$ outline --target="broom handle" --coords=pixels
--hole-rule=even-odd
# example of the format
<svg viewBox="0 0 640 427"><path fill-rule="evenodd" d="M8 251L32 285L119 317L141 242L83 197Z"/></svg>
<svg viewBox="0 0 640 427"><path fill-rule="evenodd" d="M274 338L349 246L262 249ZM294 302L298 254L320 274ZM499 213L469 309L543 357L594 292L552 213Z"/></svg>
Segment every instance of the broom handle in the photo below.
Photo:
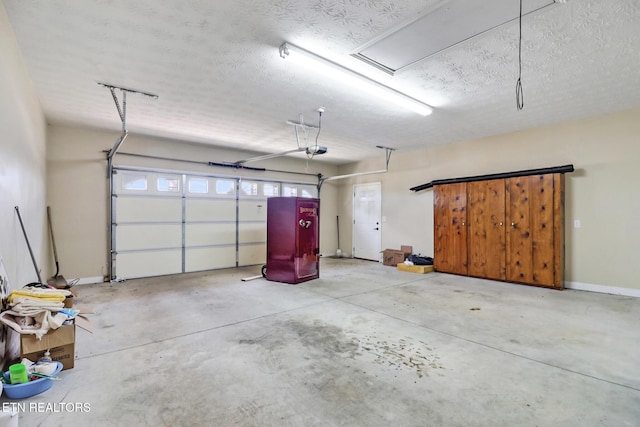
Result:
<svg viewBox="0 0 640 427"><path fill-rule="evenodd" d="M52 225L51 217L51 213L50 206L47 206L47 216L50 234L52 243L56 270L54 277L57 277L59 272L59 267L57 251L54 236Z"/></svg>
<svg viewBox="0 0 640 427"><path fill-rule="evenodd" d="M43 284L42 280L32 249L30 245L24 225L22 220L18 206L16 206L15 209L21 226L30 255L40 284Z"/></svg>

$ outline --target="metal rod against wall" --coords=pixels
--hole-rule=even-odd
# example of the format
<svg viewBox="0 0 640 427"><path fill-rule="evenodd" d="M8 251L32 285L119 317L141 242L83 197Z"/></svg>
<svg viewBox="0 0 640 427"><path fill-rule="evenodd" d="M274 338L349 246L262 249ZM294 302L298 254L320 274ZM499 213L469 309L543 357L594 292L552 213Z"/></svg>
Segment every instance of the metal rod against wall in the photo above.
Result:
<svg viewBox="0 0 640 427"><path fill-rule="evenodd" d="M19 220L24 236L33 264L38 280L39 285L43 283L40 272L35 257L28 239L26 231L18 206L15 206L15 210Z"/></svg>

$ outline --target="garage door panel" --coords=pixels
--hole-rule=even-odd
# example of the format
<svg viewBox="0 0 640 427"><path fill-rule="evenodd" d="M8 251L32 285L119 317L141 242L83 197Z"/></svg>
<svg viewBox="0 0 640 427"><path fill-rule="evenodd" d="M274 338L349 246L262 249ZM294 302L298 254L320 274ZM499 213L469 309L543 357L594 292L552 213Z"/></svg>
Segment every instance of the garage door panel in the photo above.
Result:
<svg viewBox="0 0 640 427"><path fill-rule="evenodd" d="M288 195L293 196L305 185L229 177L182 173L124 166L114 169L114 191L113 242L114 257L112 274L118 278L150 277L160 275L234 267L238 265L257 265L266 263L266 218L267 198L281 195L285 184Z"/></svg>
<svg viewBox="0 0 640 427"><path fill-rule="evenodd" d="M235 222L232 223L186 224L185 237L185 243L186 247L195 246L229 244L235 244L236 237L235 226Z"/></svg>
<svg viewBox="0 0 640 427"><path fill-rule="evenodd" d="M242 266L246 266L266 263L266 243L260 243L262 244L244 245L240 246L238 255L239 265Z"/></svg>
<svg viewBox="0 0 640 427"><path fill-rule="evenodd" d="M182 247L182 228L181 224L138 224L132 225L124 224L117 226L116 233L117 251L137 249L150 249Z"/></svg>
<svg viewBox="0 0 640 427"><path fill-rule="evenodd" d="M236 267L235 251L235 247L227 247L215 248L209 247L207 248L187 248L185 254L185 268L187 272L208 270L213 269Z"/></svg>
<svg viewBox="0 0 640 427"><path fill-rule="evenodd" d="M266 199L264 200L239 200L239 221L264 221L266 225L266 207L267 203Z"/></svg>
<svg viewBox="0 0 640 427"><path fill-rule="evenodd" d="M240 223L238 233L239 243L266 242L266 223L257 222L255 223Z"/></svg>
<svg viewBox="0 0 640 427"><path fill-rule="evenodd" d="M235 220L236 212L235 200L231 199L210 199L201 198L197 199L187 199L185 213L187 222L192 221L210 221L231 220Z"/></svg>
<svg viewBox="0 0 640 427"><path fill-rule="evenodd" d="M176 221L182 221L182 204L180 198L168 197L164 198L160 197L119 197L117 201L116 210L116 222L142 221L147 222Z"/></svg>
<svg viewBox="0 0 640 427"><path fill-rule="evenodd" d="M126 278L145 277L151 277L155 276L182 273L181 249L174 250L121 253L118 254L116 265L118 276Z"/></svg>

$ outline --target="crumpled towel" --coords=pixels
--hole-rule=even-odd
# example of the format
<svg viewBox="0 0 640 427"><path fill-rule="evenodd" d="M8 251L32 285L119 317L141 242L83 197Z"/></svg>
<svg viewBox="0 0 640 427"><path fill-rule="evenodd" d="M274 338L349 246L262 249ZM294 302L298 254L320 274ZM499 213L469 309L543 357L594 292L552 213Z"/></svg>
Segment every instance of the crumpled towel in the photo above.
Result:
<svg viewBox="0 0 640 427"><path fill-rule="evenodd" d="M16 312L9 310L0 313L0 321L21 334L34 334L39 340L51 329L57 329L67 320L67 316L63 313L58 313L54 315L50 312L45 310L33 317L32 321L27 319L31 318L23 316Z"/></svg>
<svg viewBox="0 0 640 427"><path fill-rule="evenodd" d="M56 312L60 311L64 307L64 303L60 302L36 300L28 298L21 298L14 299L14 300L9 306L11 310L23 316L34 316L43 311Z"/></svg>

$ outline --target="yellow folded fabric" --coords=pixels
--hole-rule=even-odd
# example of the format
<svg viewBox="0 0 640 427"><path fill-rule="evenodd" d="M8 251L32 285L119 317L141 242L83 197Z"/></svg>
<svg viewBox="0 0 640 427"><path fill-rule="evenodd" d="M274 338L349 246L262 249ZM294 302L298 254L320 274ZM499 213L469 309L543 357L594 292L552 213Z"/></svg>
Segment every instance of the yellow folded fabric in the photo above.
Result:
<svg viewBox="0 0 640 427"><path fill-rule="evenodd" d="M11 303L17 298L27 298L41 301L52 302L61 302L65 300L66 296L62 293L50 292L28 291L20 290L13 290L9 296L7 300Z"/></svg>

